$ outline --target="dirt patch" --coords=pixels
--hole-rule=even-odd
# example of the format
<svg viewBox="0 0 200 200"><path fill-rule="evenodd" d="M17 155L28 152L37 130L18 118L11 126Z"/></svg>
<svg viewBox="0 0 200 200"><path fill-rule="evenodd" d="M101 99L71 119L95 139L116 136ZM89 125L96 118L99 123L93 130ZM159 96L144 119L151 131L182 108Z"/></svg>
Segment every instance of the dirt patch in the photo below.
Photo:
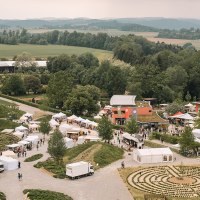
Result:
<svg viewBox="0 0 200 200"><path fill-rule="evenodd" d="M40 168L41 171L51 176L55 175L55 174L51 172L46 170L46 169L42 167L43 168Z"/></svg>
<svg viewBox="0 0 200 200"><path fill-rule="evenodd" d="M193 178L189 177L173 177L167 180L169 181L169 182L177 184L191 184L197 181Z"/></svg>

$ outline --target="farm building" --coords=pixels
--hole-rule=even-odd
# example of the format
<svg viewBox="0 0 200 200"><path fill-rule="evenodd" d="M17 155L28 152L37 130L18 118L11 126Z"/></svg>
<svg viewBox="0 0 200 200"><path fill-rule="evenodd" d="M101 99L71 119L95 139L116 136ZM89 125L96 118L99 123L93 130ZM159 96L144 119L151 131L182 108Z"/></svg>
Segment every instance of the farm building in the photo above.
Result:
<svg viewBox="0 0 200 200"><path fill-rule="evenodd" d="M173 162L173 154L170 148L151 148L149 149L134 149L133 152L133 159L138 162L143 164L148 163L162 163Z"/></svg>
<svg viewBox="0 0 200 200"><path fill-rule="evenodd" d="M5 71L11 73L13 73L15 70L15 61L0 61L0 73L4 72ZM34 62L36 65L36 67L42 67L46 68L47 64L46 65L46 61L34 61Z"/></svg>

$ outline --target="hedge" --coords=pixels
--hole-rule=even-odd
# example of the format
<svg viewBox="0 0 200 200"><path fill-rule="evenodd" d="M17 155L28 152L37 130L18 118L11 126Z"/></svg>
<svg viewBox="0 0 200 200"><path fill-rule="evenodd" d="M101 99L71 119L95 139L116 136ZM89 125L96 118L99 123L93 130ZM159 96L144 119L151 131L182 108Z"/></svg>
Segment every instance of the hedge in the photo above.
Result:
<svg viewBox="0 0 200 200"><path fill-rule="evenodd" d="M27 194L27 197L31 200L74 200L69 196L59 192L55 192L47 190L33 189L26 189L22 192L25 194Z"/></svg>
<svg viewBox="0 0 200 200"><path fill-rule="evenodd" d="M38 108L45 111L49 111L54 113L58 113L61 112L61 110L52 108L44 105L40 105L35 103L26 101L12 96L6 95L0 93L0 97L1 97L14 101L28 105L33 107ZM64 114L65 112L62 111Z"/></svg>
<svg viewBox="0 0 200 200"><path fill-rule="evenodd" d="M6 200L6 197L4 193L0 192L0 200Z"/></svg>
<svg viewBox="0 0 200 200"><path fill-rule="evenodd" d="M24 162L31 162L39 159L43 157L43 154L36 154L32 156L25 159Z"/></svg>
<svg viewBox="0 0 200 200"><path fill-rule="evenodd" d="M172 136L168 134L164 134L157 132L153 132L150 137L152 139L162 140L162 141L172 144L178 144L180 139L180 137L174 136Z"/></svg>

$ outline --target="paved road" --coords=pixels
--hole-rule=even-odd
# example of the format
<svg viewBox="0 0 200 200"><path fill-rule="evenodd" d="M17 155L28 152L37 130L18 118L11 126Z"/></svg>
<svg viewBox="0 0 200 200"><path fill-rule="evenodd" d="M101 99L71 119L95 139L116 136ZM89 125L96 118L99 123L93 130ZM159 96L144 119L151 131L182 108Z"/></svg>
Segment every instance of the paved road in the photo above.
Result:
<svg viewBox="0 0 200 200"><path fill-rule="evenodd" d="M33 114L35 116L49 115L53 115L53 113L48 111L43 111L37 108L29 106L28 105L17 102L1 97L0 98L0 99L8 102L14 103L19 106L19 109L25 112L27 112Z"/></svg>
<svg viewBox="0 0 200 200"><path fill-rule="evenodd" d="M116 162L111 165L104 168L95 172L94 176L84 178L77 180L72 181L67 179L57 179L52 177L48 174L41 170L33 167L33 164L39 161L28 163L23 162L24 158L20 158L21 164L21 169L16 170L12 171L6 171L0 175L0 190L6 194L8 200L23 200L23 195L22 191L29 188L32 189L36 188L41 189L46 189L55 191L62 192L69 195L74 198L74 200L123 200L131 200L132 198L129 192L120 177L118 173L117 169L120 165L121 161ZM37 152L36 148L26 154L29 156L40 152L44 154L44 157L40 160L45 160L49 156L46 152L47 146L47 142L41 146ZM23 173L23 180L19 181L17 177L18 172Z"/></svg>

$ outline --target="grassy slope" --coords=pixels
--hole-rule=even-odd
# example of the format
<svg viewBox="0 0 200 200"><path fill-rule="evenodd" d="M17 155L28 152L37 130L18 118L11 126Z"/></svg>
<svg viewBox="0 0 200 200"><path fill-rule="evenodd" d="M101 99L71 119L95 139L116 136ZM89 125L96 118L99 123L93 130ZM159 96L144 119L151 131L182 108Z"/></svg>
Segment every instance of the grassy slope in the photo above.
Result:
<svg viewBox="0 0 200 200"><path fill-rule="evenodd" d="M73 148L66 150L66 153L63 159L64 163L61 167L61 164L60 166L52 160L48 160L44 162L40 162L34 166L39 168L43 167L47 170L57 175L55 177L61 178L65 178L65 164L70 163L81 161L86 161L91 162L94 166L95 169L97 169L105 166L111 164L111 163L120 159L123 157L123 150L111 145L103 143L98 142L90 142L85 144L79 145Z"/></svg>
<svg viewBox="0 0 200 200"><path fill-rule="evenodd" d="M2 151L5 147L5 145L16 143L19 141L20 141L19 138L11 134L8 134L0 133L0 151Z"/></svg>
<svg viewBox="0 0 200 200"><path fill-rule="evenodd" d="M64 53L67 54L71 54L69 55L75 54L79 55L86 52L90 52L92 53L100 59L98 60L111 59L112 59L113 55L114 54L110 51L101 50L89 48L82 47L78 47L59 45L31 45L27 44L13 45L6 45L0 44L0 57L5 57L11 59L16 55L20 54L23 52L28 52L32 54L33 56L42 57L46 58L50 56L56 56Z"/></svg>

